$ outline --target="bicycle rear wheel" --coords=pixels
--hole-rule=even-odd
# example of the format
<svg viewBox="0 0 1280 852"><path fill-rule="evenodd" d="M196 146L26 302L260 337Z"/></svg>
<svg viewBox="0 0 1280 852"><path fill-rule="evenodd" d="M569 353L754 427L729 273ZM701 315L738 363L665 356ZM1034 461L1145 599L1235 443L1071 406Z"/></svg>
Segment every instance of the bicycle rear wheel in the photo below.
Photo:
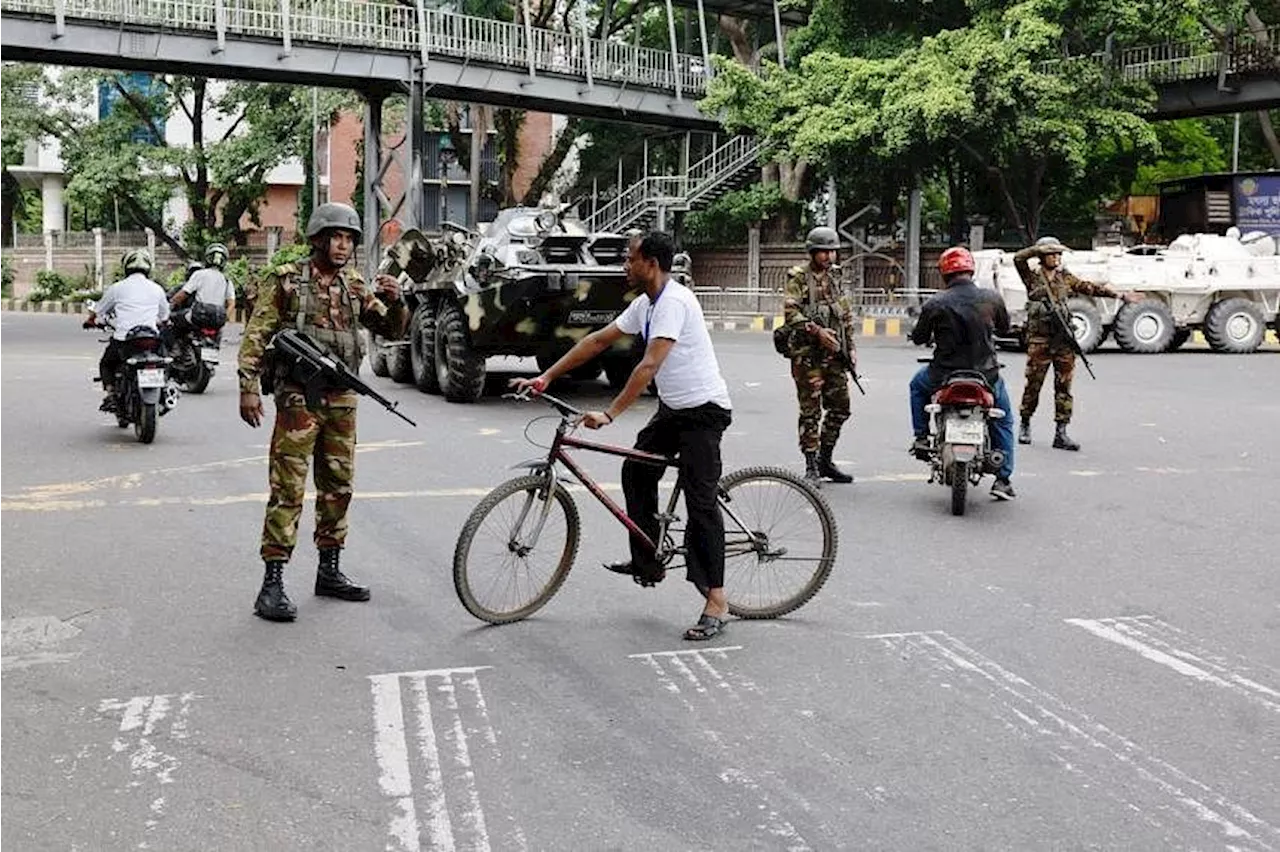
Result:
<svg viewBox="0 0 1280 852"><path fill-rule="evenodd" d="M774 467L751 467L723 476L720 485L726 529L726 558L725 585L730 614L743 619L777 618L795 610L810 600L825 583L834 565L838 542L837 526L828 504L816 490L790 471Z"/></svg>
<svg viewBox="0 0 1280 852"><path fill-rule="evenodd" d="M496 487L475 507L461 531L454 551L453 572L455 589L461 603L473 616L493 624L511 623L528 617L547 603L567 577L576 556L580 534L580 520L576 504L563 486L555 482L553 491L547 495L547 478L532 475L512 479Z"/></svg>

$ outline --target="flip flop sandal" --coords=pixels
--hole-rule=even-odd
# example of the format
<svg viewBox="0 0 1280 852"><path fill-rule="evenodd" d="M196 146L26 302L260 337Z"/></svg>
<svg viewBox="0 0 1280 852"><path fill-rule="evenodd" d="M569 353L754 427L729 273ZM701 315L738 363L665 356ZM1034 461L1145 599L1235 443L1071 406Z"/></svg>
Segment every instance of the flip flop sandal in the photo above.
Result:
<svg viewBox="0 0 1280 852"><path fill-rule="evenodd" d="M704 641L712 638L721 633L725 628L727 621L704 613L699 619L696 625L686 630L682 637L686 640L693 641Z"/></svg>

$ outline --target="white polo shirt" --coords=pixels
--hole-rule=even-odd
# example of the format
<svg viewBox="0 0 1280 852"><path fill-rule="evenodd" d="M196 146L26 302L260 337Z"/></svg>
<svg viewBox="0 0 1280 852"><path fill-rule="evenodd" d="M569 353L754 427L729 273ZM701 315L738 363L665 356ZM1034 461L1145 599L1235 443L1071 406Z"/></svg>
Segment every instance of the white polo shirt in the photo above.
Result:
<svg viewBox="0 0 1280 852"><path fill-rule="evenodd" d="M96 307L96 313L100 318L114 313L113 321L115 328L112 336L116 340L124 340L128 332L135 326L143 325L158 330L158 324L170 317L169 305L163 289L140 272L134 272L122 280L108 287Z"/></svg>
<svg viewBox="0 0 1280 852"><path fill-rule="evenodd" d="M690 289L669 278L652 306L647 293L641 293L614 322L623 333L642 335L646 343L653 338L668 338L675 343L658 369L655 378L659 399L671 409L689 409L711 402L727 410L732 410L726 383L722 376L700 305Z"/></svg>

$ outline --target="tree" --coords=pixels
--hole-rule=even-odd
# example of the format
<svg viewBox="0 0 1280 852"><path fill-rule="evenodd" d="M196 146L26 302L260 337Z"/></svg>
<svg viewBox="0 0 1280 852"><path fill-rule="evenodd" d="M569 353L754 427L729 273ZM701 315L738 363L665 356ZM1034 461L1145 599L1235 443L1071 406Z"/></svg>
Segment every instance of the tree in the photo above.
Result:
<svg viewBox="0 0 1280 852"><path fill-rule="evenodd" d="M36 205L31 197L36 194L24 190L9 171L9 167L23 164L27 139L9 118L17 107L18 111L23 110L21 104L29 98L32 88L38 81L39 69L34 66L18 66L6 65L0 78L0 97L8 107L5 120L0 129L0 166L3 170L2 180L0 228L5 246L9 243L14 221L25 223L30 219Z"/></svg>
<svg viewBox="0 0 1280 852"><path fill-rule="evenodd" d="M258 210L266 191L266 176L274 168L309 148L312 129L310 88L243 83L214 86L206 78L128 75L95 70L36 75L41 92L40 103L6 103L6 128L32 139L58 140L67 172L67 199L102 217L118 202L128 217L140 227L148 227L183 258L212 240L245 242L242 218L259 225ZM176 191L185 201L191 217L180 232L164 219L164 205ZM172 144L166 140L165 124L181 116L191 125L191 145ZM326 121L351 96L327 91L323 96L320 121ZM97 118L99 98L111 99L111 112Z"/></svg>
<svg viewBox="0 0 1280 852"><path fill-rule="evenodd" d="M1055 3L1033 0L988 10L979 7L967 25L937 32L898 54L886 57L843 56L828 50L816 50L785 71L766 62L764 77L757 77L740 63L723 62L704 106L708 111L725 110L731 128L755 130L774 148L802 160L827 163L833 174L877 166L909 185L948 172L954 212L965 185L958 170L973 170L989 187L1009 224L1030 240L1055 189L1082 176L1090 146L1098 139L1121 138L1146 153L1155 150L1155 137L1148 123L1137 116L1153 97L1148 87L1114 81L1101 67L1083 62L1053 74L1038 67L1038 62L1053 56L1064 28L1045 12L1056 12Z"/></svg>

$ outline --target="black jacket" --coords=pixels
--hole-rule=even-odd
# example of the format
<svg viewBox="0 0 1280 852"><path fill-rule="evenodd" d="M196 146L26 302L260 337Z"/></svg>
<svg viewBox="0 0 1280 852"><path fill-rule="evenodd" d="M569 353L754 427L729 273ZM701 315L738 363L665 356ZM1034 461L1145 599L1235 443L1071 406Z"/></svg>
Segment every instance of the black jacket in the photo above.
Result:
<svg viewBox="0 0 1280 852"><path fill-rule="evenodd" d="M980 370L992 385L998 378L998 366L993 331L1006 332L1009 327L1009 316L1004 301L997 292L977 287L970 278L956 278L947 289L926 301L910 338L920 346L934 341L935 346L931 372L935 381L940 381L945 374L958 369Z"/></svg>

